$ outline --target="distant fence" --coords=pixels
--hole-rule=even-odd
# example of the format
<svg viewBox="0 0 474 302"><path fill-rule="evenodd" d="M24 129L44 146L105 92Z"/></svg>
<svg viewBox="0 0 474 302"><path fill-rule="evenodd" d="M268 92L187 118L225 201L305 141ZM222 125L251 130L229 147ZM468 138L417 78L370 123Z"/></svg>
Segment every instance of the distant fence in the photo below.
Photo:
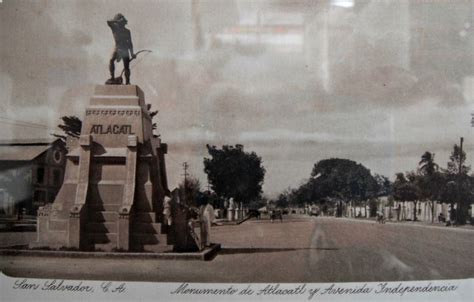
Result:
<svg viewBox="0 0 474 302"><path fill-rule="evenodd" d="M426 222L437 221L441 218L449 219L451 210L450 205L451 204L428 201L418 201L416 204L416 216L417 220ZM391 220L399 221L408 220L414 220L415 216L415 202L410 201L402 202L395 201L393 206L387 206L380 203L377 206L377 212L383 212L385 218ZM371 217L370 212L370 206L355 206L347 205L344 212L344 216L353 218L362 217ZM473 208L474 202L469 209L469 216L474 218Z"/></svg>

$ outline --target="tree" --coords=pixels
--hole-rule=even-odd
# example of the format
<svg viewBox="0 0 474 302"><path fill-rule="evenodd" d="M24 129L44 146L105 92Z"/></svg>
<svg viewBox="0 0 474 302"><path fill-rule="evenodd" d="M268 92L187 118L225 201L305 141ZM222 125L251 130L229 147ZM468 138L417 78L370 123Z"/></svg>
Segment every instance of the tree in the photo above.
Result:
<svg viewBox="0 0 474 302"><path fill-rule="evenodd" d="M179 188L180 196L181 200L186 204L190 206L197 206L199 202L198 201L201 192L201 186L200 181L196 178L192 176L189 176L179 184Z"/></svg>
<svg viewBox="0 0 474 302"><path fill-rule="evenodd" d="M447 170L448 174L454 175L457 174L465 174L467 175L470 169L470 166L466 166L465 164L466 160L466 154L464 150L461 150L461 147L456 144L455 144L449 158L450 160L447 165Z"/></svg>
<svg viewBox="0 0 474 302"><path fill-rule="evenodd" d="M251 200L247 206L251 209L258 209L267 205L268 201L268 200L265 196L261 196L263 197L257 199Z"/></svg>
<svg viewBox="0 0 474 302"><path fill-rule="evenodd" d="M280 193L275 201L275 203L276 207L283 208L285 208L289 206L291 198L292 193L291 189L288 189L281 193Z"/></svg>
<svg viewBox="0 0 474 302"><path fill-rule="evenodd" d="M262 192L262 187L264 180L265 170L262 164L262 159L254 152L248 153L244 151L244 146L238 144L234 146L224 145L221 150L214 146L206 145L210 158L204 158L204 172L207 174L209 183L216 194L221 197L228 199L233 198L236 202L240 202L247 204L251 201L259 198Z"/></svg>
<svg viewBox="0 0 474 302"><path fill-rule="evenodd" d="M435 208L436 202L440 197L440 191L444 184L445 180L443 176L439 171L439 165L435 163L434 158L436 154L426 151L421 157L419 164L418 171L418 178L417 183L421 199L430 201L431 209L431 216L432 222L434 222Z"/></svg>
<svg viewBox="0 0 474 302"><path fill-rule="evenodd" d="M410 201L414 202L414 220L417 220L416 214L416 209L417 201L419 197L419 192L418 188L416 184L416 176L414 172L409 172L405 175L402 173L396 173L396 179L393 185L393 195L394 199L403 202Z"/></svg>
<svg viewBox="0 0 474 302"><path fill-rule="evenodd" d="M465 152L461 148L461 147L455 144L450 156L450 160L447 165L447 184L444 192L443 193L443 199L451 204L452 214L454 210L454 204L456 204L456 213L455 217L450 217L455 220L457 224L465 224L468 216L468 209L470 201L474 198L473 185L473 180L468 174L470 167L465 165L466 159L467 157Z"/></svg>
<svg viewBox="0 0 474 302"><path fill-rule="evenodd" d="M358 200L365 200L375 195L379 189L376 181L367 168L362 165L350 160L334 158L334 159L323 160L317 163L313 168L311 175L313 177L311 181L321 189L323 197L328 197Z"/></svg>
<svg viewBox="0 0 474 302"><path fill-rule="evenodd" d="M78 117L74 116L64 116L60 118L62 120L62 124L58 125L58 129L59 128L63 131L65 135L55 134L51 134L55 137L60 138L65 144L66 142L67 137L78 138L79 138L80 134L81 134L82 122Z"/></svg>
<svg viewBox="0 0 474 302"><path fill-rule="evenodd" d="M312 183L307 180L303 183L297 188L296 189L292 189L288 188L284 193L287 193L288 203L291 205L302 207L315 201L313 198L316 194L313 194L313 188Z"/></svg>
<svg viewBox="0 0 474 302"><path fill-rule="evenodd" d="M340 215L342 212L342 204L351 201L366 201L372 197L376 197L379 189L376 179L371 175L370 170L362 165L347 159L332 158L320 161L314 165L309 182L303 187L305 191L309 190L311 199L323 203L337 204Z"/></svg>
<svg viewBox="0 0 474 302"><path fill-rule="evenodd" d="M374 178L377 183L379 189L377 193L378 196L388 196L392 194L392 184L388 177L378 174L374 174Z"/></svg>
<svg viewBox="0 0 474 302"><path fill-rule="evenodd" d="M427 151L421 156L421 159L419 163L419 171L420 171L422 175L428 175L428 176L432 175L436 172L438 171L439 167L434 161L435 154Z"/></svg>

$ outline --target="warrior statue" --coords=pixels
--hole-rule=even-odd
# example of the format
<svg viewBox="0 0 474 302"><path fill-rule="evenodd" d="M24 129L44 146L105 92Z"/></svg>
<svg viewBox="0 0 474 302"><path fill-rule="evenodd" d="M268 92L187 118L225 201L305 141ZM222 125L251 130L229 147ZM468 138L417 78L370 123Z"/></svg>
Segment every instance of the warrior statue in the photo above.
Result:
<svg viewBox="0 0 474 302"><path fill-rule="evenodd" d="M111 77L106 84L122 84L122 77L115 78L115 61L120 62L120 60L123 60L125 79L125 84L130 85L130 61L134 59L137 55L134 53L130 30L124 27L127 23L126 19L121 13L115 15L113 19L106 21L112 31L115 42L115 46L114 50L110 59L109 68Z"/></svg>

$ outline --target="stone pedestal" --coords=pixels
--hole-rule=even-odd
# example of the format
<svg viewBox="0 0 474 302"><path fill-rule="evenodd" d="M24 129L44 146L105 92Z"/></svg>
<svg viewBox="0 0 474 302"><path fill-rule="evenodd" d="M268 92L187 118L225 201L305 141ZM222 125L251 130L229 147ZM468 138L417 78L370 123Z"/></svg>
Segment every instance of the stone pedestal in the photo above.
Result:
<svg viewBox="0 0 474 302"><path fill-rule="evenodd" d="M236 209L235 210L235 220L237 220L237 221L241 219L242 217L241 218L242 209L238 208Z"/></svg>
<svg viewBox="0 0 474 302"><path fill-rule="evenodd" d="M227 214L228 212L228 221L234 221L235 217L235 211L232 207L232 209L228 209Z"/></svg>
<svg viewBox="0 0 474 302"><path fill-rule="evenodd" d="M153 137L151 119L145 106L144 95L140 88L134 85L100 85L95 87L95 92L85 113L80 139L76 141L69 141L66 168L63 184L53 204L40 210L38 220L38 241L32 245L54 248L63 247L82 250L125 251L161 251L172 250L173 246L168 244L167 234L163 232L162 224L163 199L167 190L167 184L164 157L167 147L157 138Z"/></svg>

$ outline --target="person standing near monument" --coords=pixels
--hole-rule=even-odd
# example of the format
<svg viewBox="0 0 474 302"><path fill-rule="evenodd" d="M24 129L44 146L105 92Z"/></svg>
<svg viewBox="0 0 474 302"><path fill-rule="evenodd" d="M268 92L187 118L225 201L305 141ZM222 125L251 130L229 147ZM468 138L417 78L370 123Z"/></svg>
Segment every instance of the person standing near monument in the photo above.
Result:
<svg viewBox="0 0 474 302"><path fill-rule="evenodd" d="M171 204L172 200L169 196L165 196L164 198L163 207L163 214L164 220L167 226L170 227L172 224L173 223L172 218L172 206Z"/></svg>
<svg viewBox="0 0 474 302"><path fill-rule="evenodd" d="M124 71L126 83L128 86L130 83L130 61L136 57L136 54L134 53L130 30L124 27L127 23L126 18L122 14L118 13L114 17L113 19L106 21L112 31L115 42L115 47L109 62L109 69L111 77L107 82L112 84L113 83L117 84L115 77L115 61L120 62L120 60L123 60L124 67Z"/></svg>

